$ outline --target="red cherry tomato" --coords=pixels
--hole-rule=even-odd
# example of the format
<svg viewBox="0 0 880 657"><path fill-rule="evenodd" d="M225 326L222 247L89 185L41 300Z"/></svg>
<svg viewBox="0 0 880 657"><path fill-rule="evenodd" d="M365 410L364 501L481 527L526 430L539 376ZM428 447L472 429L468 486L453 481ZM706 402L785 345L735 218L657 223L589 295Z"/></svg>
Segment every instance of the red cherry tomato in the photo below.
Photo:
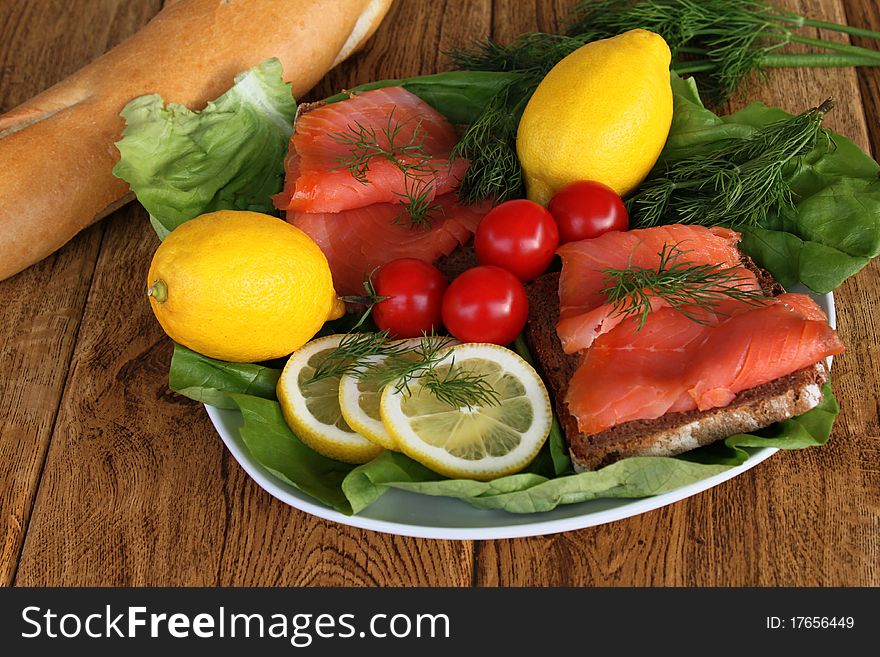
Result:
<svg viewBox="0 0 880 657"><path fill-rule="evenodd" d="M475 233L474 242L477 258L481 264L498 266L508 270L524 282L532 280L544 272L551 263L559 241L559 233L553 217L542 205L524 199L506 201L494 208L482 219Z"/></svg>
<svg viewBox="0 0 880 657"><path fill-rule="evenodd" d="M433 330L438 331L441 326L441 305L448 283L440 271L429 263L413 258L400 258L383 265L372 278L373 286L377 295L389 298L376 304L373 308L374 321L381 330L388 330L391 335L398 338L407 338L418 337Z"/></svg>
<svg viewBox="0 0 880 657"><path fill-rule="evenodd" d="M503 345L511 343L523 329L528 315L528 302L525 290L521 282L507 270L494 266L478 266L464 272L449 285L442 304L442 316L444 324L451 334L462 342L485 342Z"/></svg>
<svg viewBox="0 0 880 657"><path fill-rule="evenodd" d="M560 244L597 237L605 232L626 230L628 226L628 213L621 199L614 190L601 183L592 181L578 181L565 186L555 194L548 205L548 209L558 224Z"/></svg>

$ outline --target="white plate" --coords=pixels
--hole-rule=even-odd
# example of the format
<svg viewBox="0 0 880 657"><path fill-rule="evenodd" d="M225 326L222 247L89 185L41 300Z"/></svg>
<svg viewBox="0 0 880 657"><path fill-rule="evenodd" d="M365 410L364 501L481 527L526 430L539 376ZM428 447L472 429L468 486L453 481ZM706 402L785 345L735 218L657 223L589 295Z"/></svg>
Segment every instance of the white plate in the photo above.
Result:
<svg viewBox="0 0 880 657"><path fill-rule="evenodd" d="M346 516L324 505L290 485L276 478L252 458L238 433L242 420L239 412L206 406L209 417L232 455L257 484L283 502L311 514L347 525L400 535L440 539L495 539L543 535L608 523L659 508L706 490L751 469L777 452L774 448L751 449L749 458L745 463L719 474L666 493L643 499L602 499L560 506L551 511L534 514L515 514L506 512L476 509L459 500L423 495L392 489L358 515ZM812 295L826 312L832 326L836 326L833 295Z"/></svg>

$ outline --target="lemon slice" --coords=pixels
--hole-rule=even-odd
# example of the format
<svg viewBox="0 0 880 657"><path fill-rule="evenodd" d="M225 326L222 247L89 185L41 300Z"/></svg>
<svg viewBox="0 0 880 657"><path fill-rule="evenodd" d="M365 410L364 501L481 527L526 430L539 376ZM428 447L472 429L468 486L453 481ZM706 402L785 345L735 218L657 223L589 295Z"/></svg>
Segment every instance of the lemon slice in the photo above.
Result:
<svg viewBox="0 0 880 657"><path fill-rule="evenodd" d="M549 396L539 376L529 364L512 351L498 345L470 343L451 347L446 353L446 358L435 370L441 380L452 370L461 370L483 376L485 382L497 393L500 404L496 406L452 407L421 387L420 380L412 381L409 394L390 385L385 388L381 400L381 415L388 431L401 451L432 470L449 477L486 480L514 473L525 467L537 454L549 434L552 416Z"/></svg>
<svg viewBox="0 0 880 657"><path fill-rule="evenodd" d="M286 421L301 440L316 451L328 457L350 463L365 463L379 454L382 448L358 434L343 418L339 404L339 377L328 377L309 384L305 384L330 352L339 345L342 335L333 335L311 341L292 355L285 366L277 385L277 395Z"/></svg>
<svg viewBox="0 0 880 657"><path fill-rule="evenodd" d="M388 358L385 354L366 358L363 366L358 367L356 371L342 376L339 385L339 404L343 416L350 427L374 443L387 449L399 451L396 443L385 427L380 415L380 398L386 384L379 378L358 376L365 370L380 370ZM422 338L395 341L393 344L415 349L421 345ZM452 338L437 336L428 339L441 341L442 346L451 346L459 343ZM421 355L415 352L401 356L416 361Z"/></svg>

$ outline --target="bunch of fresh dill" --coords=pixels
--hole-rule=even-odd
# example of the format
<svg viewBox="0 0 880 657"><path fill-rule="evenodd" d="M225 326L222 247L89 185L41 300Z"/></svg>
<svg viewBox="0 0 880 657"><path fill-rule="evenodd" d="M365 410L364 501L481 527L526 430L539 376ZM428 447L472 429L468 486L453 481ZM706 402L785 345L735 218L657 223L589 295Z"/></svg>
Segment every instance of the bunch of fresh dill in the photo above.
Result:
<svg viewBox="0 0 880 657"><path fill-rule="evenodd" d="M477 120L471 124L453 150L452 157L464 157L471 162L459 186L459 196L465 203L477 203L486 199L505 200L524 196L524 179L516 151L516 139L517 127L526 104L531 95L519 91L522 83L508 85L492 98Z"/></svg>
<svg viewBox="0 0 880 657"><path fill-rule="evenodd" d="M759 0L644 0L637 2L626 0L587 0L578 6L579 15L568 29L570 35L601 34L603 39L639 27L662 35L671 49L674 70L680 74L701 73L701 87L712 104L722 104L752 71L780 67L880 66L880 52L836 41L816 38L796 33L803 28L818 28L848 34L880 39L880 33L844 25L811 19ZM793 42L828 51L819 53L784 53L779 51Z"/></svg>
<svg viewBox="0 0 880 657"><path fill-rule="evenodd" d="M823 142L829 149L833 143L822 126L823 115L834 106L830 99L817 107L798 115L769 124L746 137L736 137L715 142L710 150L693 156L659 165L627 201L631 225L635 227L649 227L664 223L700 224L710 226L722 224L736 228L761 225L769 215L793 204L792 192L786 181L788 167L797 165L801 158Z"/></svg>
<svg viewBox="0 0 880 657"><path fill-rule="evenodd" d="M456 69L513 72L516 78L490 103L480 117L472 123L455 151L473 162L460 188L465 199L472 202L492 197L499 201L523 195L522 173L516 155L516 131L522 111L540 81L553 66L576 49L593 40L615 36L638 27L662 34L673 54L673 70L680 74L700 74L703 93L715 105L723 103L752 71L776 67L880 66L880 52L835 41L815 38L796 33L802 28L816 28L880 40L879 32L811 19L757 0L587 0L581 3L566 34L528 33L505 45L489 40L469 49L458 49L449 53ZM794 42L826 51L815 53L784 53L779 50Z"/></svg>

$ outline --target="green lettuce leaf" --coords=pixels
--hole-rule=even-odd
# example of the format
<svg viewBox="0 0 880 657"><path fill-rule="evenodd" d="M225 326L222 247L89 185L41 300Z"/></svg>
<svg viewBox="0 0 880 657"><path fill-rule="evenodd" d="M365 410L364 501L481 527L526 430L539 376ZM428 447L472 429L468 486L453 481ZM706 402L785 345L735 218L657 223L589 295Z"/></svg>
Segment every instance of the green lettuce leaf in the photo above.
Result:
<svg viewBox="0 0 880 657"><path fill-rule="evenodd" d="M239 409L238 404L230 398L229 393L240 393L271 400L276 399L275 389L281 370L248 363L230 363L209 358L188 349L175 343L169 374L169 388L187 397L206 404L225 409Z"/></svg>
<svg viewBox="0 0 880 657"><path fill-rule="evenodd" d="M756 130L752 127L726 123L711 111L705 108L699 95L695 80L691 78L683 79L672 72L671 83L673 94L673 117L669 134L660 159L661 163L693 156L700 148L707 147L721 139L747 136Z"/></svg>
<svg viewBox="0 0 880 657"><path fill-rule="evenodd" d="M244 423L240 430L241 437L253 458L276 477L304 492L330 507L346 514L352 514L352 508L342 489L342 483L354 466L328 458L316 452L300 441L289 428L284 419L278 402L238 393L229 393L230 397L242 412Z"/></svg>
<svg viewBox="0 0 880 657"><path fill-rule="evenodd" d="M637 498L653 496L702 480L745 462L750 454L744 448L772 447L782 449L800 449L824 444L828 439L839 408L829 385L822 388L825 397L818 407L799 417L781 422L753 434L738 434L716 444L676 457L634 457L622 460L596 471L555 477L529 472L520 473L486 482L443 478L401 454L387 451L371 461L352 470L343 482L342 488L355 514L365 508L390 488L431 495L453 497L479 508L503 510L514 513L531 513L551 510L562 504L571 504L599 498Z"/></svg>
<svg viewBox="0 0 880 657"><path fill-rule="evenodd" d="M152 223L161 239L181 223L201 214L222 209L248 210L276 214L270 196L283 187L283 166L296 109L290 85L282 81L280 61L271 59L237 76L231 89L200 111L192 111L180 104L166 104L157 94L142 96L129 102L121 113L126 123L122 140L116 144L121 156L113 171L116 176L128 182L138 199L150 214Z"/></svg>
<svg viewBox="0 0 880 657"><path fill-rule="evenodd" d="M684 454L677 458L696 462L714 464L740 465L746 461L749 455L744 448L753 447L767 447L790 450L824 445L830 437L834 422L839 413L839 405L832 391L830 382L826 382L822 389L823 399L817 407L797 417L779 422L750 434L736 434L716 443Z"/></svg>
<svg viewBox="0 0 880 657"><path fill-rule="evenodd" d="M793 163L785 174L795 196L795 206L769 218L763 226L743 229L742 249L786 287L800 283L819 293L829 293L880 253L880 165L845 137L830 132L830 143L821 143L799 163ZM747 136L761 127L790 116L782 110L755 103L729 116L717 116L703 106L692 78L684 81L673 74L674 114L671 131L658 164L708 151L722 139Z"/></svg>
<svg viewBox="0 0 880 657"><path fill-rule="evenodd" d="M397 79L391 79L367 83L327 98L324 102L337 102L347 99L352 92L360 92L392 86L401 86L422 99L442 114L453 124L469 124L476 119L494 95L510 82L516 79L516 75L511 73L482 71L452 71L431 75Z"/></svg>
<svg viewBox="0 0 880 657"><path fill-rule="evenodd" d="M561 504L571 504L599 498L637 498L651 496L690 484L728 469L728 465L710 465L663 457L635 457L623 460L597 471L551 478L532 473L520 473L485 482L463 479L443 479L401 454L386 451L372 461L353 470L342 483L343 489L355 513L369 505L391 487L427 495L454 497L478 508L503 510L514 513L533 513L551 510Z"/></svg>

